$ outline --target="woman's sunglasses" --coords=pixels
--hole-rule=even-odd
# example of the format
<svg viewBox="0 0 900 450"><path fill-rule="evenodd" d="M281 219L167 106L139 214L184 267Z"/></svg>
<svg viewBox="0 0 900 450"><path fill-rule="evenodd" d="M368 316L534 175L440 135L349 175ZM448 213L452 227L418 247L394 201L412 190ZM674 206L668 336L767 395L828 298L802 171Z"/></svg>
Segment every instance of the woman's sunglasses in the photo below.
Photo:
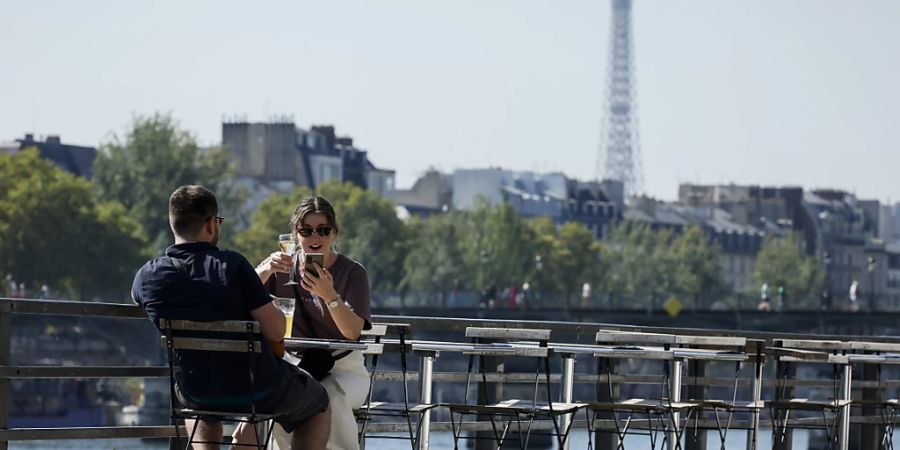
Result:
<svg viewBox="0 0 900 450"><path fill-rule="evenodd" d="M314 229L305 227L297 229L297 233L301 236L305 238L311 236L314 232L323 237L329 236L332 232L332 227L326 226L321 226Z"/></svg>

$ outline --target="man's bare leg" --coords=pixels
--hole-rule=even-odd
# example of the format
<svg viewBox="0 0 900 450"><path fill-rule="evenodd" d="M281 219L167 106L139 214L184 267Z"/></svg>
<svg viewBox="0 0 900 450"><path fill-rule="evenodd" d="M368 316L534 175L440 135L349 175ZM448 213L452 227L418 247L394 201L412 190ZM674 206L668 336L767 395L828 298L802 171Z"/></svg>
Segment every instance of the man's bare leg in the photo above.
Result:
<svg viewBox="0 0 900 450"><path fill-rule="evenodd" d="M331 407L322 412L312 416L300 425L296 427L292 435L291 450L324 450L330 434L331 414Z"/></svg>
<svg viewBox="0 0 900 450"><path fill-rule="evenodd" d="M250 423L242 422L237 425L232 435L232 446L235 448L250 448L244 446L253 446L258 444L257 436L253 426ZM262 422L259 426L261 427L266 424ZM235 445L240 443L240 446ZM272 426L274 426L273 422Z"/></svg>
<svg viewBox="0 0 900 450"><path fill-rule="evenodd" d="M199 420L197 424L196 432L193 441L213 442L209 444L192 444L192 449L197 450L219 450L223 434L223 427L221 422L211 422ZM189 437L193 429L195 420L190 419L186 419L185 422Z"/></svg>

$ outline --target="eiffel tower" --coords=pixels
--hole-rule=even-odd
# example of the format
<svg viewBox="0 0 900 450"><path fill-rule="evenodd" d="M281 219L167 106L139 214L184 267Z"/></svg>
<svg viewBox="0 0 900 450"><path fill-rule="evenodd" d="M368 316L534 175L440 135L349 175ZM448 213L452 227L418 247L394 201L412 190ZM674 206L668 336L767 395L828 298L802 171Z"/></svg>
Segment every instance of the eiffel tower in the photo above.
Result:
<svg viewBox="0 0 900 450"><path fill-rule="evenodd" d="M597 164L597 173L606 179L614 179L623 182L626 196L642 193L642 176L637 113L631 16L633 0L612 0L612 16L610 33L605 102L601 127L600 153Z"/></svg>

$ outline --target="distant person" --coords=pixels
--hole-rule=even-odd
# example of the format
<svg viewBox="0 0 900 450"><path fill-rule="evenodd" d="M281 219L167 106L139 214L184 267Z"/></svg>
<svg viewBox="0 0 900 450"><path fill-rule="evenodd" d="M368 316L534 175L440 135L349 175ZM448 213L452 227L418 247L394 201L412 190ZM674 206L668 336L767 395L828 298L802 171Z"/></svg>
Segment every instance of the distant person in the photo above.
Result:
<svg viewBox="0 0 900 450"><path fill-rule="evenodd" d="M530 293L530 285L527 281L523 283L522 288L521 300L518 302L520 307L523 309L527 308L531 300Z"/></svg>
<svg viewBox="0 0 900 450"><path fill-rule="evenodd" d="M770 289L767 283L763 283L760 288L760 302L757 309L761 311L771 311L770 293Z"/></svg>
<svg viewBox="0 0 900 450"><path fill-rule="evenodd" d="M159 329L161 319L177 319L198 321L253 320L258 322L267 341L263 352L256 357L254 377L256 393L268 393L258 401L256 411L278 415L274 420L287 430L298 430L291 445L293 449L324 449L329 434L330 412L326 390L306 372L282 360L270 342L281 343L282 354L286 319L274 305L252 266L238 253L216 248L224 218L219 216L217 201L213 193L200 186L181 186L173 192L169 201L169 222L175 238L175 244L167 248L164 256L151 260L138 270L133 283L132 296ZM251 393L246 371L247 355L210 355L185 352L178 356L181 370L175 372L177 400L186 406L203 410L243 412L247 410ZM198 441L220 442L223 432L222 423L211 420L200 420L197 431ZM250 439L236 431L235 441L240 442Z"/></svg>
<svg viewBox="0 0 900 450"><path fill-rule="evenodd" d="M14 279L9 275L7 275L7 280L8 278L10 293L9 291L9 296L12 298L16 298L20 297L19 294L18 285Z"/></svg>
<svg viewBox="0 0 900 450"><path fill-rule="evenodd" d="M41 299L46 300L50 298L49 292L49 288L47 284L43 284L41 287Z"/></svg>
<svg viewBox="0 0 900 450"><path fill-rule="evenodd" d="M585 282L582 287L582 305L581 303L582 308L590 308L591 291L591 286L589 282Z"/></svg>
<svg viewBox="0 0 900 450"><path fill-rule="evenodd" d="M518 298L517 287L514 283L508 290L508 307L510 310L514 310L518 308Z"/></svg>
<svg viewBox="0 0 900 450"><path fill-rule="evenodd" d="M488 286L486 286L482 294L482 308L486 307L490 309L494 308L495 301L497 293L496 284L491 282Z"/></svg>
<svg viewBox="0 0 900 450"><path fill-rule="evenodd" d="M830 310L832 307L832 297L829 289L826 288L821 295L821 306L820 304L822 310Z"/></svg>
<svg viewBox="0 0 900 450"><path fill-rule="evenodd" d="M858 301L860 293L859 287L859 283L855 280L853 280L850 287L849 292L849 310L852 312L858 312L860 308Z"/></svg>
<svg viewBox="0 0 900 450"><path fill-rule="evenodd" d="M450 307L455 307L459 306L459 301L460 283L458 279L454 278L452 282L451 291L447 303L445 307L449 306Z"/></svg>
<svg viewBox="0 0 900 450"><path fill-rule="evenodd" d="M786 303L786 294L785 287L783 286L779 286L777 290L779 311L781 311L785 310L787 306Z"/></svg>

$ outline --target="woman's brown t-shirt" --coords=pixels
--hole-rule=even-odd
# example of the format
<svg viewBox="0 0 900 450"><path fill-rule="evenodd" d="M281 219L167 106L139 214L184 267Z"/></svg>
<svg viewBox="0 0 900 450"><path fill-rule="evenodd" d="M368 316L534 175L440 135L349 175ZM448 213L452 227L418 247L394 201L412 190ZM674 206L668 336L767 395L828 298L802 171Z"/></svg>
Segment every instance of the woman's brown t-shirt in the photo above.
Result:
<svg viewBox="0 0 900 450"><path fill-rule="evenodd" d="M370 289L367 271L361 264L339 253L336 260L327 270L332 274L334 289L350 307L356 315L365 320L364 330L371 328L370 321ZM304 289L301 285L296 285L297 298L292 331L292 337L311 337L329 339L347 339L340 332L334 322L325 303L332 299L320 299ZM289 279L289 274L283 273L277 273L266 282L265 286L269 293L278 297L295 298L294 288L284 285ZM305 311L314 329L312 334L303 317ZM299 283L299 273L296 278Z"/></svg>

